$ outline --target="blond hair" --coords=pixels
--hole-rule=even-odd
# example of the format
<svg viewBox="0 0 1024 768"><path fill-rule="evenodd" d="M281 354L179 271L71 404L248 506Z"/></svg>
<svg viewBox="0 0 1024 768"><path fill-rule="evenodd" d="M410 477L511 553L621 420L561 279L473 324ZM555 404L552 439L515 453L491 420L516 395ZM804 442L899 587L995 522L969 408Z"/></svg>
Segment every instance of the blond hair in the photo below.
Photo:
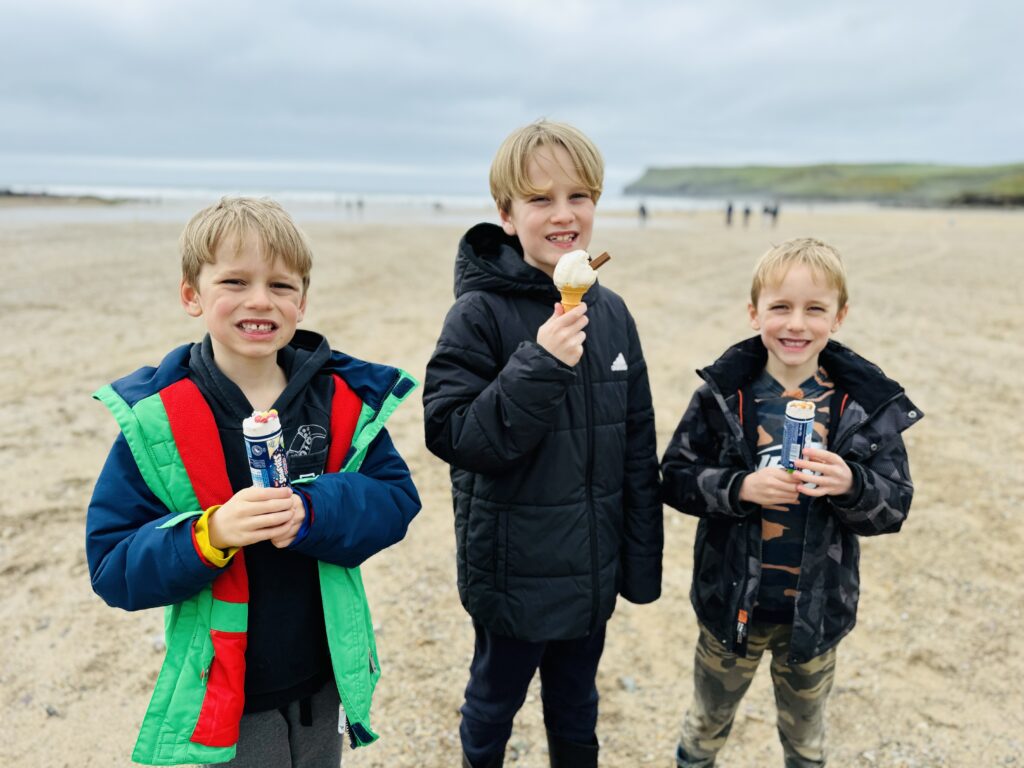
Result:
<svg viewBox="0 0 1024 768"><path fill-rule="evenodd" d="M846 271L839 252L833 247L819 240L812 238L798 238L784 242L769 249L758 261L754 270L751 288L751 302L756 308L762 289L768 285L776 285L782 281L790 268L796 264L804 265L823 278L828 286L838 291L838 308L841 309L847 305L848 299Z"/></svg>
<svg viewBox="0 0 1024 768"><path fill-rule="evenodd" d="M250 236L259 239L264 257L272 262L278 259L289 269L297 273L302 279L303 296L309 286L312 263L312 253L308 241L281 205L269 198L231 197L224 196L216 203L196 213L183 230L179 242L181 254L183 280L191 286L198 287L199 274L204 264L215 263L214 252L225 239L234 236L236 240L236 248L241 246L243 239Z"/></svg>
<svg viewBox="0 0 1024 768"><path fill-rule="evenodd" d="M586 187L596 204L602 192L604 170L602 157L594 143L575 127L562 123L540 120L511 132L499 148L490 168L490 190L499 210L505 213L511 212L511 200L545 192L531 185L528 173L529 162L541 147L561 147L569 154L573 168L564 170L573 172L582 185Z"/></svg>

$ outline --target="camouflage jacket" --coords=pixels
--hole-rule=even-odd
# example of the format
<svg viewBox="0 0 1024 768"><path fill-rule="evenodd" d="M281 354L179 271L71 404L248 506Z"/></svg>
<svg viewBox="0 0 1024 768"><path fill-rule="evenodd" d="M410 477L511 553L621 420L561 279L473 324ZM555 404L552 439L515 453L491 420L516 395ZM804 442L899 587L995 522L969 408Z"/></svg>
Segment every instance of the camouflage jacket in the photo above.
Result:
<svg viewBox="0 0 1024 768"><path fill-rule="evenodd" d="M908 460L901 432L923 417L898 384L870 362L832 340L818 359L836 385L832 401L829 449L843 457L853 472L854 486L846 496L813 498L808 511L799 587L795 605L790 661L805 662L834 646L855 625L859 588L859 536L897 532L908 514L913 493ZM714 364L698 372L705 383L697 390L673 436L662 463L664 501L680 511L701 518L696 534L691 599L698 618L729 650L744 652L746 627L761 580L761 507L738 499L742 478L755 470L757 423L751 385L766 365L767 353L758 336L730 347Z"/></svg>

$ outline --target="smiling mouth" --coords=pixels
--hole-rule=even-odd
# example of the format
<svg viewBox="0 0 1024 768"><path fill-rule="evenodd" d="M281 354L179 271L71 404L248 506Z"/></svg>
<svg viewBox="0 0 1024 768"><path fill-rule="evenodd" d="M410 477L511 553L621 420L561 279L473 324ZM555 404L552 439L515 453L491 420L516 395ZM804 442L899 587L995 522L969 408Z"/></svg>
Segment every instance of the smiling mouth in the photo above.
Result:
<svg viewBox="0 0 1024 768"><path fill-rule="evenodd" d="M809 345L810 341L806 340L790 339L780 339L780 342L783 347L790 349L801 349Z"/></svg>
<svg viewBox="0 0 1024 768"><path fill-rule="evenodd" d="M236 325L244 332L249 333L269 333L274 331L278 328L275 323L268 321L242 321Z"/></svg>
<svg viewBox="0 0 1024 768"><path fill-rule="evenodd" d="M578 233L571 232L573 233L558 233L547 236L546 239L550 242L558 244L573 243L578 237Z"/></svg>

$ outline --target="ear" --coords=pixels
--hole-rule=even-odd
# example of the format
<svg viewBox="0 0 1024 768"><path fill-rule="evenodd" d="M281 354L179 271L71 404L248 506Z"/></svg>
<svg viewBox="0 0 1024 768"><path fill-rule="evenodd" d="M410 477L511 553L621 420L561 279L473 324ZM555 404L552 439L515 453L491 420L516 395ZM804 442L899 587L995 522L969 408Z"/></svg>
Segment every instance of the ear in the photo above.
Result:
<svg viewBox="0 0 1024 768"><path fill-rule="evenodd" d="M830 332L834 333L838 331L844 321L849 309L849 305L847 303L837 314Z"/></svg>
<svg viewBox="0 0 1024 768"><path fill-rule="evenodd" d="M201 316L203 311L201 306L199 293L196 288L183 279L180 285L180 301L187 314L193 317L197 317Z"/></svg>
<svg viewBox="0 0 1024 768"><path fill-rule="evenodd" d="M303 320L307 302L308 292L303 294L303 295L298 307L297 322L301 322Z"/></svg>
<svg viewBox="0 0 1024 768"><path fill-rule="evenodd" d="M499 209L499 213L502 227L505 233L510 236L515 236L516 234L515 226L512 220L509 212Z"/></svg>
<svg viewBox="0 0 1024 768"><path fill-rule="evenodd" d="M751 303L748 302L748 314L751 328L758 331L760 330L760 322L758 316L756 307Z"/></svg>

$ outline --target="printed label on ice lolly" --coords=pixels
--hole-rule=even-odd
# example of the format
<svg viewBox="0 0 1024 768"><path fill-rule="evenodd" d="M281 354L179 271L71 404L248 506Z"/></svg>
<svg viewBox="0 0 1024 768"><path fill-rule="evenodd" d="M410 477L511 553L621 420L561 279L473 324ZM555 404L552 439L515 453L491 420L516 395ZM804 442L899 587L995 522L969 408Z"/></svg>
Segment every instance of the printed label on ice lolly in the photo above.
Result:
<svg viewBox="0 0 1024 768"><path fill-rule="evenodd" d="M243 421L243 431L253 484L257 487L283 487L288 485L288 473L283 434L276 410L255 413Z"/></svg>
<svg viewBox="0 0 1024 768"><path fill-rule="evenodd" d="M814 426L815 404L809 401L795 400L787 403L784 424L781 466L792 473L795 469L794 460L801 458L803 447L810 445Z"/></svg>

